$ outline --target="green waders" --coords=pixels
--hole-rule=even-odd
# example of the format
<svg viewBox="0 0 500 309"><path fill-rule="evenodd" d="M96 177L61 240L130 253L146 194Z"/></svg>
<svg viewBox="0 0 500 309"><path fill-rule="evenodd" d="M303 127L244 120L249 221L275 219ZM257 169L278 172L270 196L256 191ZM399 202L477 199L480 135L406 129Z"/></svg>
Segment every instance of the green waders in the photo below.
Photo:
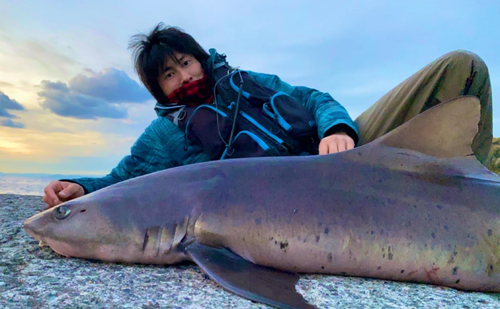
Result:
<svg viewBox="0 0 500 309"><path fill-rule="evenodd" d="M459 50L444 55L417 72L390 91L381 98L355 120L359 131L360 140L358 145L365 144L388 132L424 111L440 103L462 95L472 95L479 98L481 106L481 114L479 126L479 131L472 144L472 150L480 162L484 163L487 158L492 142L492 98L490 80L487 67L482 59L473 53Z"/></svg>

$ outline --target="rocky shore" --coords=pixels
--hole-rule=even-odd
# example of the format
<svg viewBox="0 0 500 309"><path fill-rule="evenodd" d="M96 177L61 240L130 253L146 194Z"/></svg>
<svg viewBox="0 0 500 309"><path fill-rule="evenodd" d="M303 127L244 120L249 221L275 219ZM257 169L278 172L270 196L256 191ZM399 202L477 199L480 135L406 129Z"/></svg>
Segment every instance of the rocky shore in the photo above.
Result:
<svg viewBox="0 0 500 309"><path fill-rule="evenodd" d="M62 257L46 247L40 248L37 242L24 232L21 225L25 219L44 209L44 205L40 196L10 195L0 195L0 308L44 308L48 307L109 308L266 308L266 306L254 303L227 292L211 280L206 278L197 266L188 263L169 267L102 263ZM359 278L313 275L302 276L296 288L310 303L322 308L500 308L500 294L470 293L447 288L421 284L401 283Z"/></svg>

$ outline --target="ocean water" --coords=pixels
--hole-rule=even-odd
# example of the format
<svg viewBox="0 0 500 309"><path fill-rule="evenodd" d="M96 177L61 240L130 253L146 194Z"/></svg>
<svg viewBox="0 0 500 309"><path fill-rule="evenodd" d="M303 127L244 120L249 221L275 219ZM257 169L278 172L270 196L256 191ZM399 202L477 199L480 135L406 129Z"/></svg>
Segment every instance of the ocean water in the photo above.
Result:
<svg viewBox="0 0 500 309"><path fill-rule="evenodd" d="M61 178L53 178L49 176L43 177L44 176L34 177L16 175L0 174L0 194L9 194L32 195L38 195L43 196L43 190L50 181Z"/></svg>

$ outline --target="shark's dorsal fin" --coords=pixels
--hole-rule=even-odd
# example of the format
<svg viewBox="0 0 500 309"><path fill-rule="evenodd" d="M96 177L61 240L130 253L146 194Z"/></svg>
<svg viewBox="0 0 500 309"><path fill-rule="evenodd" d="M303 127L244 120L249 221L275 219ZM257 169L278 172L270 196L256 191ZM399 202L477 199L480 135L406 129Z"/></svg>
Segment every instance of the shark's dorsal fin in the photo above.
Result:
<svg viewBox="0 0 500 309"><path fill-rule="evenodd" d="M417 151L430 156L441 158L463 157L472 155L471 144L478 131L478 127L480 116L480 103L478 98L474 96L462 96L442 103L420 114L388 133L372 142L373 146L377 144L385 146L412 150Z"/></svg>

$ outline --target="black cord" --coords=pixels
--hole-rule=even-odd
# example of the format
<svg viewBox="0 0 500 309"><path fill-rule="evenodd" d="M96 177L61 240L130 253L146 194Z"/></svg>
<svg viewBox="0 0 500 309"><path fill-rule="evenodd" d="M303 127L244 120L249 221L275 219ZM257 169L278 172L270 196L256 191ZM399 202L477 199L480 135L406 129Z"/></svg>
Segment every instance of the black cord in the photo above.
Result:
<svg viewBox="0 0 500 309"><path fill-rule="evenodd" d="M240 82L239 87L237 100L235 106L235 110L234 114L233 123L230 135L229 141L226 147L229 153L232 149L232 146L235 128L236 128L236 123L238 115L239 110L239 106L243 89L242 89L244 82L240 70L238 70L238 71L240 78Z"/></svg>
<svg viewBox="0 0 500 309"><path fill-rule="evenodd" d="M216 109L218 110L217 93L217 86L219 82L225 78L229 77L231 75L228 71L227 75L226 75L222 77L215 83L213 91L214 95L214 104ZM221 132L220 133L219 117L219 113L216 113L216 117L217 131L218 131L219 137L226 147L227 149L228 145L228 144L224 139Z"/></svg>

